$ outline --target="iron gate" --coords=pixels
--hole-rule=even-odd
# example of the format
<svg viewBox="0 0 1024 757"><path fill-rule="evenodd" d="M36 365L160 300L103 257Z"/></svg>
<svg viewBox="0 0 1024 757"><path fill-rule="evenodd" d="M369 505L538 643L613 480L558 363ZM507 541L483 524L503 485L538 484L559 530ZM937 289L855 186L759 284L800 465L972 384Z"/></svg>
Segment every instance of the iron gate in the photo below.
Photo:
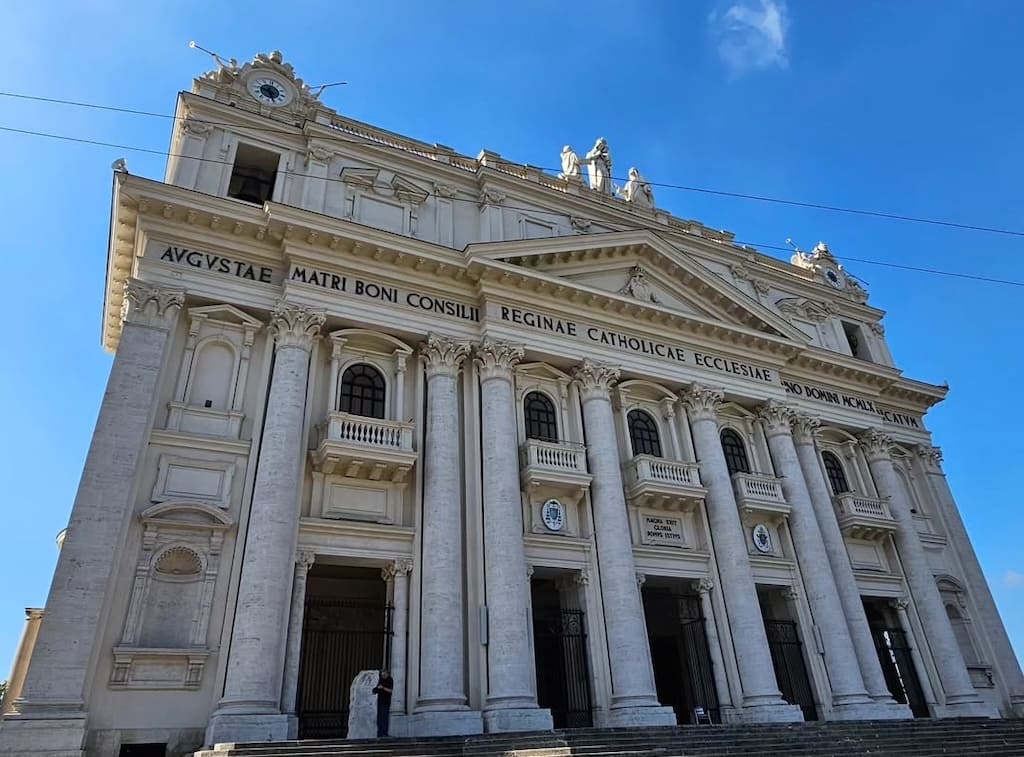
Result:
<svg viewBox="0 0 1024 757"><path fill-rule="evenodd" d="M536 671L539 707L550 708L555 728L580 728L593 726L585 615L584 611L576 609L546 608L535 608L533 616Z"/></svg>
<svg viewBox="0 0 1024 757"><path fill-rule="evenodd" d="M299 723L299 738L344 738L347 734L350 685L360 671L387 668L390 662L392 631L392 608L380 602L323 599L314 597L306 600L302 637L297 708Z"/></svg>
<svg viewBox="0 0 1024 757"><path fill-rule="evenodd" d="M778 685L785 700L789 703L799 705L806 721L818 720L818 716L802 650L802 644L797 633L796 623L792 621L766 620L765 625L770 651Z"/></svg>
<svg viewBox="0 0 1024 757"><path fill-rule="evenodd" d="M909 706L915 718L926 718L930 716L912 657L911 649L904 631L899 629L872 626L871 630L883 674L890 692L897 701Z"/></svg>

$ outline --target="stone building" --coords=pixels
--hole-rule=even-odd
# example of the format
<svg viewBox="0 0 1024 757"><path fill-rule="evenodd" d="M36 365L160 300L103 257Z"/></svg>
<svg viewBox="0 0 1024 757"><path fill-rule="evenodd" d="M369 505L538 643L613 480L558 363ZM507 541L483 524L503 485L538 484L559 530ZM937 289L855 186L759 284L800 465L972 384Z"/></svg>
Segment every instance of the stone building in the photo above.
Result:
<svg viewBox="0 0 1024 757"><path fill-rule="evenodd" d="M922 418L947 389L907 378L893 364L878 310L822 243L788 263L735 244L731 235L658 210L651 187L635 169L620 194L604 139L582 158L567 146L559 177L484 150L474 159L349 119L330 110L275 52L242 65L222 63L179 96L165 181L141 178L116 165L101 342L116 355L49 596L32 629L0 727L2 755L157 755L185 753L205 743L344 735L350 683L360 670L388 667L395 678L392 734L451 734L586 726L929 717L1023 716L1024 681Z"/></svg>

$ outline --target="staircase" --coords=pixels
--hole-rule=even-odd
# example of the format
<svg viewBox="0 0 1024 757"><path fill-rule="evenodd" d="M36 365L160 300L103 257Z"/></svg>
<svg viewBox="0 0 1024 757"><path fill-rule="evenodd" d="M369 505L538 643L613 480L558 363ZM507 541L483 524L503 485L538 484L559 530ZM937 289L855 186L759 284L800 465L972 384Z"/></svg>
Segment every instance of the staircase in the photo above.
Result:
<svg viewBox="0 0 1024 757"><path fill-rule="evenodd" d="M316 740L218 745L215 749L196 752L194 757L723 757L742 754L751 757L927 757L942 755L961 757L1024 757L1024 720L952 719L936 720L740 725L629 729L588 729L459 737L364 740Z"/></svg>

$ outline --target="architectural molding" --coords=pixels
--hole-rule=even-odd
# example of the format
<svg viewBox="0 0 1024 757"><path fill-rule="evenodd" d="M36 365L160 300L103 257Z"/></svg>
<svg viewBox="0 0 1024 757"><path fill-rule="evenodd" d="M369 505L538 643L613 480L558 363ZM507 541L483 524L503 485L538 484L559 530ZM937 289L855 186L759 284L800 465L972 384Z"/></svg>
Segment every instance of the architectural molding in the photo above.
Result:
<svg viewBox="0 0 1024 757"><path fill-rule="evenodd" d="M284 301L278 301L275 305L271 315L269 327L278 350L293 347L307 351L311 349L313 339L317 336L326 319L325 311L311 309Z"/></svg>
<svg viewBox="0 0 1024 757"><path fill-rule="evenodd" d="M713 419L717 417L717 409L724 399L724 391L697 384L693 384L690 388L680 395L680 399L688 414L691 421Z"/></svg>
<svg viewBox="0 0 1024 757"><path fill-rule="evenodd" d="M584 360L581 364L575 367L572 372L574 380L579 389L582 401L587 401L591 399L610 399L610 391L618 379L621 371L619 367L599 363L589 360Z"/></svg>
<svg viewBox="0 0 1024 757"><path fill-rule="evenodd" d="M459 341L442 335L431 333L419 348L419 354L423 361L428 379L436 375L448 375L454 377L458 372L465 358L470 354L471 344L465 341Z"/></svg>
<svg viewBox="0 0 1024 757"><path fill-rule="evenodd" d="M474 363L478 369L481 381L496 379L511 381L513 368L524 358L524 348L520 345L515 345L498 341L486 336L474 348Z"/></svg>
<svg viewBox="0 0 1024 757"><path fill-rule="evenodd" d="M161 287L135 279L129 279L124 286L124 310L121 321L152 327L168 328L170 323L184 303L185 293L184 289Z"/></svg>

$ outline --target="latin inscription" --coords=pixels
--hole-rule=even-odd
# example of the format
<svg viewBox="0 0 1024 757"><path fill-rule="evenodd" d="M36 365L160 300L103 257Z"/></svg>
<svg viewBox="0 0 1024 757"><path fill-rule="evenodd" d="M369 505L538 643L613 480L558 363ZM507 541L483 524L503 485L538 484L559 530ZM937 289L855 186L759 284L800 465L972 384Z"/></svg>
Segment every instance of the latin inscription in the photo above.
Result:
<svg viewBox="0 0 1024 757"><path fill-rule="evenodd" d="M850 395L831 389L790 381L783 379L782 384L787 393L800 397L805 397L837 406L861 411L880 416L886 423L912 428L921 428L921 421L917 417L885 408L868 399Z"/></svg>
<svg viewBox="0 0 1024 757"><path fill-rule="evenodd" d="M266 283L272 283L273 269L266 267L253 265L245 262L214 254L172 246L168 246L160 256L159 260L186 265L200 269L235 276L239 278Z"/></svg>
<svg viewBox="0 0 1024 757"><path fill-rule="evenodd" d="M654 545L677 546L683 546L682 524L680 519L670 517L641 514L642 543Z"/></svg>

